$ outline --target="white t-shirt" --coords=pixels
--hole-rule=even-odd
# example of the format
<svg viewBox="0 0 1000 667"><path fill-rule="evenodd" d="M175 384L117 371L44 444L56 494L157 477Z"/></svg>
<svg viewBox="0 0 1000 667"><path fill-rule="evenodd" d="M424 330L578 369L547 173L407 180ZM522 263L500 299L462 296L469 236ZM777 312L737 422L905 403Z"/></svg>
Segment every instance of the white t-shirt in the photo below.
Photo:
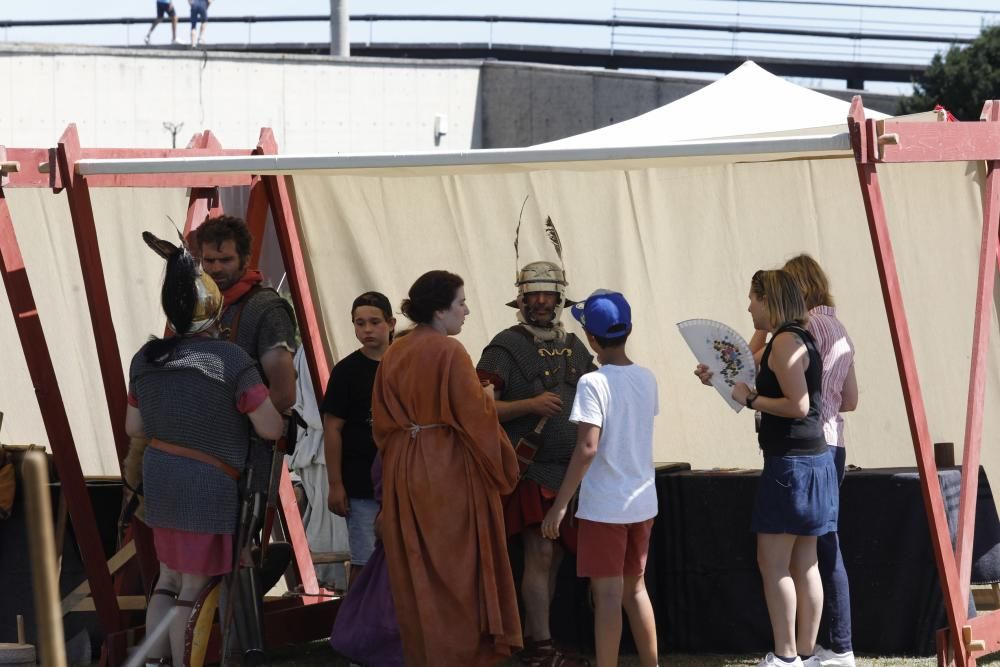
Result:
<svg viewBox="0 0 1000 667"><path fill-rule="evenodd" d="M577 517L593 521L618 524L642 522L655 516L658 510L653 459L653 419L658 413L658 391L655 376L646 368L633 364L628 366L608 365L580 377L570 418L573 423L586 423L601 427L598 451L582 482Z"/></svg>

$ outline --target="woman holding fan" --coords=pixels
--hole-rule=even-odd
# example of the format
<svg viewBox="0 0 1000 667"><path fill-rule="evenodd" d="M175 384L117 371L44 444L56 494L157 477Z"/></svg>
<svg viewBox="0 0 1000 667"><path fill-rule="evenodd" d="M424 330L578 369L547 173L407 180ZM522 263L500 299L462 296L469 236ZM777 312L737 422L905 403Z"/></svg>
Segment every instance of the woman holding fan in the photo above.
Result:
<svg viewBox="0 0 1000 667"><path fill-rule="evenodd" d="M827 276L816 260L805 253L786 261L783 270L789 273L800 289L809 312L808 332L814 336L823 364L823 401L821 419L825 440L834 460L839 485L843 483L846 460L843 413L855 410L858 404L859 393L854 364L854 345L843 324L837 316ZM840 549L838 532L832 532L818 537L817 542L818 563L824 591L823 613L816 653L825 667L855 667L852 640L851 615L849 582ZM764 337L755 335L750 344L751 349L762 351L765 345Z"/></svg>
<svg viewBox="0 0 1000 667"><path fill-rule="evenodd" d="M824 437L820 416L822 405L822 360L812 336L806 329L808 315L802 295L793 278L783 270L757 271L751 279L748 308L755 328L772 334L760 357L756 390L737 382L731 398L761 413L758 440L765 459L753 512L752 530L757 533L757 556L774 638L774 650L759 663L759 667L819 667L821 661L813 656L823 603L823 590L817 564L817 537L837 529L838 491L836 471ZM702 364L694 372L707 385L712 373Z"/></svg>

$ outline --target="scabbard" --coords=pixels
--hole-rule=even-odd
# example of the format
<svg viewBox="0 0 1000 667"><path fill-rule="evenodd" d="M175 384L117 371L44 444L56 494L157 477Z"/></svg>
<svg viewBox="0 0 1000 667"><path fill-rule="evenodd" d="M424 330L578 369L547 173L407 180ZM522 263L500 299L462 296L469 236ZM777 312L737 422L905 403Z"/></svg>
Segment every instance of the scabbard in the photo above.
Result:
<svg viewBox="0 0 1000 667"><path fill-rule="evenodd" d="M253 467L248 465L248 471L245 477L245 485L241 499L239 521L237 528L236 542L234 546L234 565L232 571L225 576L227 599L226 608L223 615L221 631L222 639L222 646L221 663L226 664L231 641L231 635L235 606L238 602L240 577L239 572L243 550L249 537L250 528L253 512L252 506L254 501L251 486L253 479Z"/></svg>
<svg viewBox="0 0 1000 667"><path fill-rule="evenodd" d="M262 563L269 543L277 508L280 481L285 454L287 450L287 438L283 436L275 442L272 458L263 529L261 536L261 561Z"/></svg>

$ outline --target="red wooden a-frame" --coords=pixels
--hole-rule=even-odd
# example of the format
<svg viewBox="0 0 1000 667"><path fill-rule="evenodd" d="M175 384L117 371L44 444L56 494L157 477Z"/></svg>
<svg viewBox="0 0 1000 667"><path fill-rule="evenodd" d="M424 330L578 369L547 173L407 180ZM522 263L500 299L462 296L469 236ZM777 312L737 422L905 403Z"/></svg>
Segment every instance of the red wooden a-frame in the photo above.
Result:
<svg viewBox="0 0 1000 667"><path fill-rule="evenodd" d="M921 481L923 496L949 624L937 633L938 665L975 666L977 657L1000 650L1000 612L982 613L971 619L968 614L974 528L986 380L986 360L992 316L992 300L998 265L998 231L1000 220L1000 101L986 102L980 122L931 123L865 119L860 95L853 98L848 125L871 235ZM988 170L983 201L983 221L962 467L957 542L953 550L920 386L876 167L880 163L943 162L948 161L985 161Z"/></svg>
<svg viewBox="0 0 1000 667"><path fill-rule="evenodd" d="M222 213L219 187L250 186L250 194L246 218L255 238L251 264L258 262L268 214L272 216L288 278L312 380L319 395L330 371L306 274L294 213L283 178L275 176L185 174L84 176L76 169L77 160L91 158L147 158L277 154L277 146L270 128L263 129L256 149L225 150L209 131L196 135L186 149L99 149L81 148L75 125L69 126L54 149L0 147L0 269L34 388L101 627L106 637L101 663L115 665L124 659L126 645L134 636L117 601L123 581L112 582L56 376L3 189L17 187L52 188L55 194L65 190L70 209L116 450L121 465L130 444L125 432L126 384L104 276L90 194L90 187L154 187L191 188L184 235L196 228L206 215ZM280 509L291 543L304 595L265 604L267 641L270 646L305 641L328 636L336 604L319 586L288 475L284 469L279 488ZM148 590L157 565L148 529L140 528L134 535L144 590Z"/></svg>

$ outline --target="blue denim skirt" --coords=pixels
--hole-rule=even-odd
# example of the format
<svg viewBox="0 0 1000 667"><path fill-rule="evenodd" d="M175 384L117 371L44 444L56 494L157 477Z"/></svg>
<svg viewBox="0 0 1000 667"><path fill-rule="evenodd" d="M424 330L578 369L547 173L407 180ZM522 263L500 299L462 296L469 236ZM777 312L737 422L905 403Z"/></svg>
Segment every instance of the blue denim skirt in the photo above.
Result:
<svg viewBox="0 0 1000 667"><path fill-rule="evenodd" d="M839 511L839 487L837 473L832 455L828 450L820 454L808 456L765 457L764 466L760 479L752 517L751 531L757 533L817 536L836 531Z"/></svg>

